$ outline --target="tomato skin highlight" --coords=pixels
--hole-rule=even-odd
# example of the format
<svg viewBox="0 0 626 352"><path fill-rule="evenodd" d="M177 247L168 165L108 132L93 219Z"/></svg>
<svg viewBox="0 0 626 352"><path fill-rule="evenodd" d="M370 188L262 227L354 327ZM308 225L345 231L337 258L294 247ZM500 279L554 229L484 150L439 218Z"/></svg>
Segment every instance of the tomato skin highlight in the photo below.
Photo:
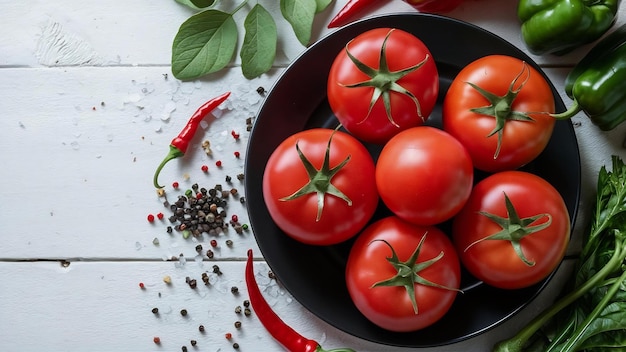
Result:
<svg viewBox="0 0 626 352"><path fill-rule="evenodd" d="M404 287L371 287L376 283L393 277L398 271L385 259L392 255L390 248L380 240L385 240L394 248L400 260L404 261L409 258L422 238L426 234L425 240L417 261L419 263L432 259L443 252L443 257L433 265L419 272L420 276L432 282L450 288L459 289L461 276L459 259L449 238L440 230L433 226L420 226L406 222L395 216L390 216L377 221L368 226L359 236L351 249L346 268L346 279L348 290L353 301L361 313L376 325L388 330L402 332L419 330L431 325L443 317L454 303L458 290L427 286L420 284L415 284L415 294L419 313L414 312L412 303Z"/></svg>
<svg viewBox="0 0 626 352"><path fill-rule="evenodd" d="M453 221L453 241L464 266L472 275L490 285L505 289L515 289L527 287L537 283L544 279L560 264L569 243L571 222L567 208L561 196L555 188L539 176L521 171L504 171L489 176L476 184L468 201ZM532 266L526 265L515 252L510 242L503 240L486 240L470 245L474 242L500 231L502 227L478 212L486 212L503 217L507 216L504 198L504 192L508 196L521 218L529 217L545 213L550 214L552 218L550 226L544 229L526 236L520 241L525 256L536 263ZM535 223L545 222L547 218L540 218Z"/></svg>
<svg viewBox="0 0 626 352"><path fill-rule="evenodd" d="M414 101L406 95L394 91L390 92L391 115L397 126L390 122L385 109L382 97L378 99L369 113L370 102L374 91L374 87L346 87L346 85L367 81L371 78L359 70L347 54L345 49L338 53L330 69L327 86L327 94L330 107L342 125L352 134L362 141L382 145L394 135L405 129L423 124L428 118L434 108L439 92L439 77L435 60L427 47L420 39L409 33L398 29L394 29L386 44L386 53L387 63L391 71L399 71L414 66L426 59L421 67L399 79L397 83L413 94L419 102L420 115ZM354 38L347 46L347 50L356 58L371 68L378 69L382 43L391 28L377 28L365 32Z"/></svg>
<svg viewBox="0 0 626 352"><path fill-rule="evenodd" d="M342 242L356 235L369 221L376 209L379 199L375 183L375 166L371 155L362 143L345 132L322 128L316 128L299 132L285 139L274 151L268 160L263 177L263 193L266 206L276 225L288 235L301 242L313 245L328 245ZM316 221L318 210L318 198L315 192L290 200L280 200L291 195L309 182L309 177L296 149L296 142L306 158L319 170L322 166L329 140L333 134L329 157L331 169L350 156L348 163L331 179L331 183L342 192L352 201L352 205L333 195L325 194L324 204L320 219Z"/></svg>
<svg viewBox="0 0 626 352"><path fill-rule="evenodd" d="M492 116L472 112L470 109L488 106L489 101L467 82L472 83L491 93L501 96L506 94L516 76L522 72L525 63L520 59L503 55L489 55L476 60L463 68L457 75L450 86L444 98L442 113L443 129L455 137L466 147L472 158L475 168L488 172L493 172L517 169L533 160L544 150L550 139L554 128L555 119L547 114L555 111L554 97L548 81L535 69L526 63L528 70L528 77L522 75L515 87L523 86L511 106L511 110L527 113L535 121L506 121L502 137L501 149L495 158L498 142L497 134L487 137L496 127L496 119Z"/></svg>
<svg viewBox="0 0 626 352"><path fill-rule="evenodd" d="M471 193L473 182L473 168L470 156L461 143L444 131L428 126L420 126L405 130L392 138L383 148L379 156L376 167L376 182L379 194L386 206L397 216L407 221L420 225L435 225L450 219L461 209Z"/></svg>

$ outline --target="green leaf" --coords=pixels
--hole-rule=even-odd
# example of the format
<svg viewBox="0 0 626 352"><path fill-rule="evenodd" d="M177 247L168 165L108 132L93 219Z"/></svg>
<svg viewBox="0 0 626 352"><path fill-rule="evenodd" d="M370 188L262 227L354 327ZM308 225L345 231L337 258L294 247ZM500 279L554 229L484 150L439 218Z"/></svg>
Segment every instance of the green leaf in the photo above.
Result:
<svg viewBox="0 0 626 352"><path fill-rule="evenodd" d="M306 46L310 43L313 22L316 11L318 5L316 0L281 0L280 3L281 12L283 16L291 25L297 38L302 45Z"/></svg>
<svg viewBox="0 0 626 352"><path fill-rule="evenodd" d="M317 13L321 12L327 8L332 2L334 0L316 0L316 9L315 13Z"/></svg>
<svg viewBox="0 0 626 352"><path fill-rule="evenodd" d="M271 67L275 59L277 42L277 32L276 25L272 16L262 5L256 4L247 15L244 23L245 35L240 54L242 62L242 71L244 76L249 79L255 78L268 71Z"/></svg>
<svg viewBox="0 0 626 352"><path fill-rule="evenodd" d="M189 7L195 10L199 10L208 8L214 5L217 1L218 0L174 0L177 2L181 4Z"/></svg>
<svg viewBox="0 0 626 352"><path fill-rule="evenodd" d="M237 45L238 30L232 15L218 10L210 9L193 15L182 24L173 41L172 56L172 72L175 77L181 80L188 80L197 78L220 70L228 65L232 59Z"/></svg>

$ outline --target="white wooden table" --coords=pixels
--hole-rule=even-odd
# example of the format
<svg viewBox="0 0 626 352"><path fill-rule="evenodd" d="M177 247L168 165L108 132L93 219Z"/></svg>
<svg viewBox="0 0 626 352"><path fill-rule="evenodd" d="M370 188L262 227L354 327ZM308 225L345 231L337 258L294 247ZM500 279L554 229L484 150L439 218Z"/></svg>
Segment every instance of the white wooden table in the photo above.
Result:
<svg viewBox="0 0 626 352"><path fill-rule="evenodd" d="M226 175L233 177L232 187L245 191L235 175L242 173L247 139L245 119L255 115L263 100L255 91L258 86L269 88L293 58L304 50L280 16L281 41L274 70L253 81L243 78L237 61L227 70L203 79L183 83L172 77L170 70L171 43L179 26L192 12L174 1L122 0L77 2L69 0L20 2L0 0L0 110L0 180L0 351L180 351L184 345L191 351L230 351L236 341L242 351L281 351L254 315L246 317L234 311L247 297L243 276L246 250L251 247L259 258L255 265L260 275L267 271L251 231L220 237L214 260L198 261L196 246L210 247L208 243L167 234L164 221L147 222L146 216L163 211L163 199L157 196L151 182L154 169L167 152L167 146L193 112L204 100L230 90L233 97L204 125L194 148L205 138L211 141L213 157L197 151L167 165L161 176L162 183L180 182L183 189L195 182L204 187L225 184ZM320 341L325 348L348 346L360 351L402 351L407 350L377 345L343 333L315 317L272 280L260 284L277 313L304 336ZM626 124L609 133L601 132L581 114L574 118L583 166L583 197L571 251L575 251L586 216L585 205L594 195L597 170L615 154L626 157L623 146ZM513 0L469 0L448 16L471 22L497 34L523 49ZM486 351L496 341L508 336L548 304L563 282L571 263L564 264L547 290L520 314L484 335L458 344L424 351ZM562 57L535 56L560 91L569 68L588 50L588 46ZM315 19L314 41L330 32L325 26L347 1L338 0ZM396 0L370 10L369 15L414 10L403 2ZM227 213L238 215L241 223L247 223L246 207L232 197ZM201 272L211 271L217 263L223 274L207 288L201 282ZM278 5L268 0L260 2L277 15ZM194 291L185 281L187 276L200 282ZM236 142L229 133L235 129L242 137ZM626 11L622 5L618 25L624 22ZM201 164L209 165L209 173L200 171ZM173 284L167 285L162 279L170 275ZM239 287L239 295L230 293L233 286ZM162 340L159 346L152 342L156 335ZM240 330L233 326L237 320L243 322ZM184 260L166 260L182 254ZM243 153L239 159L233 156L234 150ZM217 160L224 162L221 168L214 166ZM182 309L189 311L185 318L179 313ZM231 248L223 240L232 239ZM224 338L229 331L233 340Z"/></svg>

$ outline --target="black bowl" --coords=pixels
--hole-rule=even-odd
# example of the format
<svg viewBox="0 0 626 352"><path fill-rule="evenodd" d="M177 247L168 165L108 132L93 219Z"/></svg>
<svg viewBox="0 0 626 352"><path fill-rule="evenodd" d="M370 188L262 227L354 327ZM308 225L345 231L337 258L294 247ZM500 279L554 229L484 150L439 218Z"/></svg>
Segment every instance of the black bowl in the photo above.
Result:
<svg viewBox="0 0 626 352"><path fill-rule="evenodd" d="M302 130L315 127L336 127L338 122L329 107L326 96L327 73L337 53L355 36L370 29L381 27L393 27L413 33L427 45L436 61L440 76L440 91L438 104L428 120L429 125L441 127L441 102L451 82L462 67L485 55L502 54L520 58L544 73L525 53L501 38L476 26L442 16L417 13L408 13L369 18L352 24L334 32L312 45L289 66L271 89L258 113L248 146L245 169L246 196L250 222L261 252L278 279L296 300L320 318L339 329L366 340L388 345L411 347L425 347L449 344L476 336L506 320L524 307L544 288L550 277L532 287L516 290L500 290L481 283L464 271L462 286L465 293L458 296L450 311L440 321L429 327L415 332L401 333L387 331L371 323L359 312L350 299L344 280L344 271L352 240L333 246L309 246L293 240L279 229L272 220L265 206L262 191L262 176L268 159L275 148L288 136ZM538 158L523 168L546 179L559 191L568 207L573 227L580 193L580 162L577 141L571 121L558 121L548 146ZM556 89L551 85L555 99L557 111L563 111L565 107ZM375 218L387 215L386 209L381 205ZM375 158L377 147L369 146ZM477 173L476 180L486 176Z"/></svg>

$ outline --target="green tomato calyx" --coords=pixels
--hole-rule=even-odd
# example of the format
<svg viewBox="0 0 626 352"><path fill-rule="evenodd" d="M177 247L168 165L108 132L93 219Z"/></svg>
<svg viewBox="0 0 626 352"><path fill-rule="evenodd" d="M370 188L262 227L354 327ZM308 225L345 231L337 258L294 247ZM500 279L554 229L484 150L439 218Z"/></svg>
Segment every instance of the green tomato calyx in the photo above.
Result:
<svg viewBox="0 0 626 352"><path fill-rule="evenodd" d="M526 113L512 110L513 102L530 78L530 69L527 63L523 61L523 66L520 72L512 81L506 94L501 97L484 89L471 82L465 82L479 92L491 105L483 107L473 108L469 110L475 113L494 117L496 123L494 128L486 137L488 138L497 133L497 146L493 158L497 159L501 148L503 133L506 122L511 120L520 121L535 121Z"/></svg>
<svg viewBox="0 0 626 352"><path fill-rule="evenodd" d="M329 139L326 149L322 167L318 170L307 158L301 150L296 141L296 149L309 177L309 181L302 187L291 195L280 199L282 201L287 201L295 199L308 194L317 193L318 208L317 210L316 221L320 221L325 203L325 195L330 195L335 196L343 200L351 207L352 201L342 192L331 183L331 179L350 161L352 155L349 155L338 165L332 168L330 166L330 154L332 138L337 130L334 130Z"/></svg>
<svg viewBox="0 0 626 352"><path fill-rule="evenodd" d="M542 230L550 226L552 222L552 217L549 213L540 214L524 218L520 218L514 206L508 196L504 192L504 197L507 214L507 217L502 217L486 212L478 212L482 215L485 216L500 226L502 230L496 233L475 241L465 248L464 252L476 244L486 240L504 240L510 242L514 250L519 257L527 266L535 266L535 261L527 258L523 252L521 241L524 237ZM543 218L548 218L543 222L532 226L532 224Z"/></svg>
<svg viewBox="0 0 626 352"><path fill-rule="evenodd" d="M346 54L360 71L366 75L371 79L361 82L343 85L348 88L369 87L374 87L367 115L358 123L363 123L369 116L374 106L379 99L382 99L387 117L390 123L396 127L400 127L394 120L392 115L390 97L392 91L408 96L416 104L416 111L421 120L426 121L421 111L420 102L414 94L397 83L401 79L407 75L417 70L425 64L430 57L428 53L422 61L413 66L397 71L390 71L387 61L386 54L386 48L387 42L394 29L391 29L387 34L382 43L379 60L379 68L377 69L371 67L362 62L350 53L348 49L349 43L345 47Z"/></svg>
<svg viewBox="0 0 626 352"><path fill-rule="evenodd" d="M433 258L419 263L417 261L427 234L426 232L420 240L419 244L408 260L404 262L400 261L393 247L385 239L377 239L371 242L379 241L383 242L391 249L392 255L386 258L389 263L397 270L397 274L391 278L377 282L371 288L386 286L395 286L404 287L412 302L414 313L418 315L418 306L415 295L415 285L417 284L451 290L461 292L463 291L435 283L424 278L419 273L439 261L444 255L443 251Z"/></svg>

